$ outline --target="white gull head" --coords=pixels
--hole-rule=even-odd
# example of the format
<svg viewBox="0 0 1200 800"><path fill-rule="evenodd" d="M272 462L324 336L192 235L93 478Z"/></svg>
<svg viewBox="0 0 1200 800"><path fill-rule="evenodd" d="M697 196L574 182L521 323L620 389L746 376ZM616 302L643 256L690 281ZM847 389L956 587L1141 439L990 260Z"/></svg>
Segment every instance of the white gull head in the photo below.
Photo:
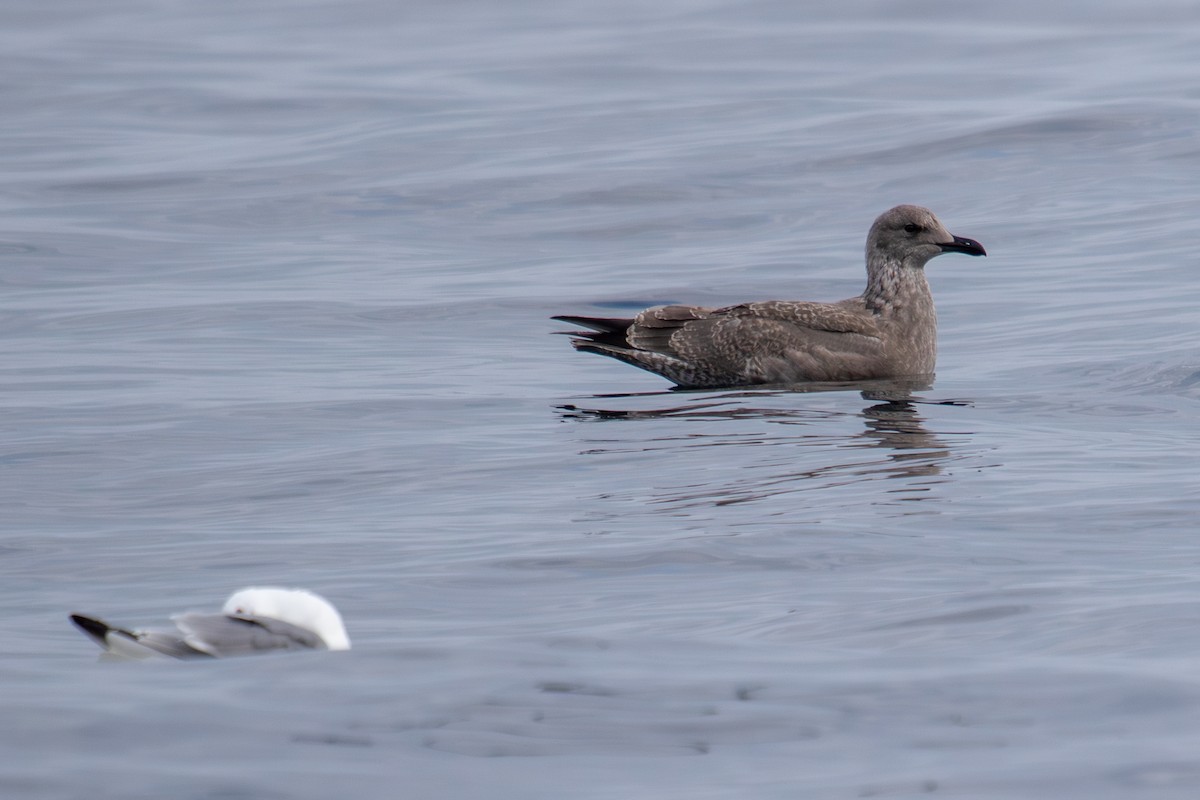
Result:
<svg viewBox="0 0 1200 800"><path fill-rule="evenodd" d="M272 587L252 587L237 591L229 597L222 610L225 615L236 617L264 617L279 620L310 631L319 636L329 650L349 650L351 645L341 615L333 605L316 593L302 589L291 589Z"/></svg>

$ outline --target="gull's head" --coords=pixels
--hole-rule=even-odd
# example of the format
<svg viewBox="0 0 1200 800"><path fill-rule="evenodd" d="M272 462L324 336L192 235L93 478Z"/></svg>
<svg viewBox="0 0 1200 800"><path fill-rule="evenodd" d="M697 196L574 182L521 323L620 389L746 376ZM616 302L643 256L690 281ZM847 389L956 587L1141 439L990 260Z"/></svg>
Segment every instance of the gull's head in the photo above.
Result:
<svg viewBox="0 0 1200 800"><path fill-rule="evenodd" d="M946 252L956 252L978 256L987 255L980 242L951 234L930 210L922 207L910 205L900 205L879 216L871 227L867 240L866 252L868 265L881 262L897 263L921 269L931 258Z"/></svg>
<svg viewBox="0 0 1200 800"><path fill-rule="evenodd" d="M231 595L223 607L223 613L232 616L266 617L282 621L311 631L321 638L329 650L346 650L350 648L350 642L341 615L332 604L317 594L307 590L270 587L254 587L240 590Z"/></svg>

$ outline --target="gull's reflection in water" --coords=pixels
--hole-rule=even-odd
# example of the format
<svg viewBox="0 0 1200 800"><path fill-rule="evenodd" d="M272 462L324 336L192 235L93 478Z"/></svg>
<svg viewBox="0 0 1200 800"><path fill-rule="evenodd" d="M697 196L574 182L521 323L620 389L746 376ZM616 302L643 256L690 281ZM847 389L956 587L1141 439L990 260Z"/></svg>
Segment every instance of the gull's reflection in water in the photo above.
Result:
<svg viewBox="0 0 1200 800"><path fill-rule="evenodd" d="M565 421L596 422L660 421L667 424L648 427L617 425L584 431L582 455L654 453L645 466L645 488L652 492L647 502L671 507L744 503L791 493L864 484L882 479L902 479L902 485L885 489L891 500L918 500L928 496L932 486L945 480L942 467L955 457L951 443L927 429L921 406L968 406L968 401L926 398L916 393L932 388L930 379L903 381L882 381L696 392L596 395L583 404L562 405L557 408ZM868 405L848 411L844 400L821 408L805 407L800 396L821 392L842 392L857 391ZM846 422L856 416L861 422L848 429ZM675 453L675 457L662 458L664 451Z"/></svg>

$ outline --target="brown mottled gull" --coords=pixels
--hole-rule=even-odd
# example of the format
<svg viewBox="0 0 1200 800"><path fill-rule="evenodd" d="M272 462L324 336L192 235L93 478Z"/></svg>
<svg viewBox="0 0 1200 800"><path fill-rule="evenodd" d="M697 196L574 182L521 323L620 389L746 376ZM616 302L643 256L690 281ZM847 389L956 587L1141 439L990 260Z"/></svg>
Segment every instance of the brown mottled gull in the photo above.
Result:
<svg viewBox="0 0 1200 800"><path fill-rule="evenodd" d="M928 209L902 204L881 215L872 225L866 241L867 287L860 296L833 303L798 301L762 301L714 309L688 306L664 306L647 309L630 320L557 315L554 319L591 329L570 333L575 349L608 356L660 375L685 388L709 388L759 384L856 381L931 375L936 361L936 310L923 267L930 259L948 251L983 257L985 250L977 241L952 235Z"/></svg>

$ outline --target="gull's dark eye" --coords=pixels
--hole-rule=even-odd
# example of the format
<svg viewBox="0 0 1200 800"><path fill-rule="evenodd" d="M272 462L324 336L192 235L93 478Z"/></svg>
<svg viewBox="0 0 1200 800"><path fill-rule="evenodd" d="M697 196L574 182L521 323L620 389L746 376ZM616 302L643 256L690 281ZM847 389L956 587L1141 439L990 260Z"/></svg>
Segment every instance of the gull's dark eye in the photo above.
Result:
<svg viewBox="0 0 1200 800"><path fill-rule="evenodd" d="M922 230L921 226L914 223L909 223L904 226L904 231L910 234L915 234Z"/></svg>

